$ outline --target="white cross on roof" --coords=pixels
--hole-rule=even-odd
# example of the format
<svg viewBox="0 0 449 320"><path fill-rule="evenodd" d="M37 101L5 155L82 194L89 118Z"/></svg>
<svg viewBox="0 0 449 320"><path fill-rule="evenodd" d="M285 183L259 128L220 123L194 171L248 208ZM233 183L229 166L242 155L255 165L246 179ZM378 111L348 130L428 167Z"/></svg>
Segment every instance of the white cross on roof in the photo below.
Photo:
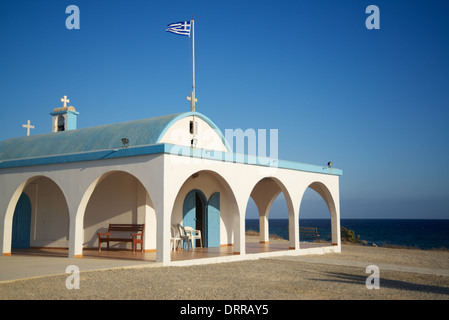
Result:
<svg viewBox="0 0 449 320"><path fill-rule="evenodd" d="M27 120L27 124L26 125L24 124L23 123L22 127L27 128L27 136L31 135L30 134L30 129L34 129L35 127L30 124L30 120Z"/></svg>
<svg viewBox="0 0 449 320"><path fill-rule="evenodd" d="M187 97L187 100L189 100L191 104L191 111L194 112L195 110L195 102L199 101L195 98L195 94L194 89L192 92L191 90L191 95Z"/></svg>

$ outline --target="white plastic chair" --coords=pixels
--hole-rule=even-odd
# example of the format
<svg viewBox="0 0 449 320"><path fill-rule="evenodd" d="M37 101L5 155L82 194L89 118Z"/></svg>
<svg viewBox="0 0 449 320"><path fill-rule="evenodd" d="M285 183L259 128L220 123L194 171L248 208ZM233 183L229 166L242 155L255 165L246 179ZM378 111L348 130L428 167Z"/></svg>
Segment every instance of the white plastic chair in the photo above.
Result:
<svg viewBox="0 0 449 320"><path fill-rule="evenodd" d="M184 228L181 224L177 224L179 232L179 236L181 239L183 244L182 247L184 250L184 241L187 241L188 247L188 249L193 248L193 244L190 236L186 234L186 232Z"/></svg>
<svg viewBox="0 0 449 320"><path fill-rule="evenodd" d="M202 248L202 241L201 232L200 230L196 230L191 227L187 226L184 227L186 234L190 237L193 247L193 243L195 243L195 240L198 239L200 240L200 245Z"/></svg>
<svg viewBox="0 0 449 320"><path fill-rule="evenodd" d="M172 225L171 228L171 246L172 250L176 250L180 243L182 246L182 240L177 231L176 230L175 226Z"/></svg>

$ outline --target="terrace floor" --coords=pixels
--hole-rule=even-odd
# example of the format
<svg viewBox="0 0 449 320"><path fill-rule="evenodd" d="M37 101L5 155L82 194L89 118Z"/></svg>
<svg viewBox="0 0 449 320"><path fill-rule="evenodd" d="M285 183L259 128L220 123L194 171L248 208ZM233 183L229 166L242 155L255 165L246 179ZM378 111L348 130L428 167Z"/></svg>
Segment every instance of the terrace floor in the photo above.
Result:
<svg viewBox="0 0 449 320"><path fill-rule="evenodd" d="M134 253L130 250L122 250L114 249L108 250L103 248L100 253L97 249L84 249L82 259L107 259L128 260L156 262L156 252L136 252ZM171 251L171 262L223 257L236 255L233 250L234 246L224 246L226 247L205 248L197 247L193 249L188 249ZM287 241L276 241L268 243L246 242L246 255L263 253L278 252L290 252L294 250L289 250L289 245ZM12 255L42 256L55 257L68 257L68 249L57 248L30 248L28 249L12 249ZM322 242L318 243L312 242L301 242L299 251L306 249L310 249L332 247L331 243Z"/></svg>

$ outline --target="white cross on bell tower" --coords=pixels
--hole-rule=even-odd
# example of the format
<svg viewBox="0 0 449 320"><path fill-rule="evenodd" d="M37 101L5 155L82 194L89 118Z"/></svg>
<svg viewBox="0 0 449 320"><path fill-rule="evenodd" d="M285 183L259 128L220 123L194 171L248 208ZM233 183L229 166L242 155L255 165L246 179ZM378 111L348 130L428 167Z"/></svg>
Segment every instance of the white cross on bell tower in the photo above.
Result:
<svg viewBox="0 0 449 320"><path fill-rule="evenodd" d="M66 98L68 97L64 95L62 99L61 97L61 102L63 102L63 107L67 107L67 103L71 101L70 100Z"/></svg>

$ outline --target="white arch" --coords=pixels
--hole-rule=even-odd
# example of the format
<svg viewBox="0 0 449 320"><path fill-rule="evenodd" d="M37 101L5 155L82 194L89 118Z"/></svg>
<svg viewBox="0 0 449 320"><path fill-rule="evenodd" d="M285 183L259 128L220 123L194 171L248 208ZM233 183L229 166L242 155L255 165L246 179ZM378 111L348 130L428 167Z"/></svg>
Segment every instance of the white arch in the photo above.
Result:
<svg viewBox="0 0 449 320"><path fill-rule="evenodd" d="M12 194L9 199L8 204L6 207L4 218L1 220L2 224L1 228L3 232L1 249L3 255L11 255L12 233L12 229L13 217L16 206L20 197L22 193L29 184L34 181L41 178L49 179L53 183L56 185L61 192L63 196L64 200L67 206L67 198L65 193L63 189L55 179L49 175L42 174L32 175L24 180L17 186L11 188Z"/></svg>
<svg viewBox="0 0 449 320"><path fill-rule="evenodd" d="M144 246L145 250L151 250L155 249L156 235L156 216L153 203L150 195L147 189L140 179L135 176L132 172L125 170L114 169L102 173L91 181L83 192L74 216L71 215L70 220L70 236L69 257L82 257L84 226L84 220L87 206L92 195L101 181L112 174L119 173L124 173L133 177L139 184L144 189L146 198L145 205L145 222L146 228L145 233Z"/></svg>
<svg viewBox="0 0 449 320"><path fill-rule="evenodd" d="M239 210L234 193L231 187L224 177L215 170L206 169L194 172L188 176L183 180L181 185L177 188L177 192L174 198L171 206L170 215L171 224L175 224L181 222L182 218L182 205L185 197L188 192L195 188L201 190L204 194L207 200L209 199L212 194L218 191L225 192L221 194L221 229L222 231L221 236L222 242L226 241L225 245L232 243L232 237L238 232L234 229L239 226L240 217ZM209 180L209 176L213 180L211 185ZM223 202L224 198L228 201Z"/></svg>
<svg viewBox="0 0 449 320"><path fill-rule="evenodd" d="M278 195L282 192L284 196L288 210L289 228L289 236L290 248L293 249L299 248L295 235L297 227L295 206L294 204L289 190L284 183L282 178L274 176L266 176L256 182L251 192L251 196L257 205L259 212L260 234L260 243L269 243L269 214L272 204Z"/></svg>
<svg viewBox="0 0 449 320"><path fill-rule="evenodd" d="M338 198L339 200L338 191L338 187L332 186L328 186L325 182L316 180L309 183L302 191L300 196L301 202L304 196L305 191L310 188L318 193L322 198L325 202L329 210L330 215L331 219L331 224L332 244L340 246L340 220L339 205Z"/></svg>

